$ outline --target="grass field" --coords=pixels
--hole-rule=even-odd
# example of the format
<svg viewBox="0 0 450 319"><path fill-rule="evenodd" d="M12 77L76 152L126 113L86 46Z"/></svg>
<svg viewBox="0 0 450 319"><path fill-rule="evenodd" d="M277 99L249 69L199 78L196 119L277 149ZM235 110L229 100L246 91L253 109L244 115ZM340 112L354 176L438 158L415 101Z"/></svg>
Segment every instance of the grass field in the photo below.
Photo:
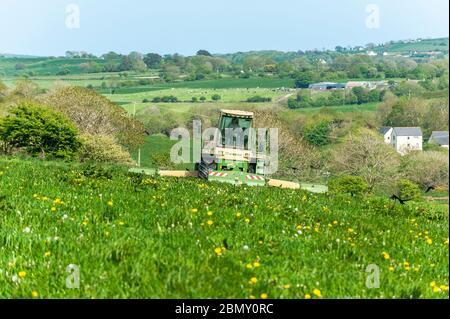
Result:
<svg viewBox="0 0 450 319"><path fill-rule="evenodd" d="M415 203L402 207L388 200L374 197L358 198L319 195L300 191L265 188L252 188L208 183L195 179L170 179L129 176L120 168L96 168L51 162L4 159L0 160L0 244L0 298L122 298L344 298L448 298L449 255L448 244L448 210L426 204ZM80 275L79 289L66 288L67 268L69 264L77 265ZM369 289L366 284L370 274L366 272L368 265L379 267L379 289Z"/></svg>

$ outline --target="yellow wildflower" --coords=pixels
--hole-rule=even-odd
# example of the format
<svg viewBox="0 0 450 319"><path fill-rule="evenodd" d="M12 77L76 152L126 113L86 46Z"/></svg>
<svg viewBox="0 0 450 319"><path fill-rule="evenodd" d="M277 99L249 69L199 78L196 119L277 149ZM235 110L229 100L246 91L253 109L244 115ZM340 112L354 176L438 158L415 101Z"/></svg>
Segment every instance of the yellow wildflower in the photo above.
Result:
<svg viewBox="0 0 450 319"><path fill-rule="evenodd" d="M252 277L249 282L251 284L256 284L257 282L257 278L256 277Z"/></svg>
<svg viewBox="0 0 450 319"><path fill-rule="evenodd" d="M386 260L390 259L390 255L386 252L383 252L382 254L385 260L386 258Z"/></svg>
<svg viewBox="0 0 450 319"><path fill-rule="evenodd" d="M431 238L429 238L426 240L427 244L431 245L433 242Z"/></svg>
<svg viewBox="0 0 450 319"><path fill-rule="evenodd" d="M18 275L20 278L24 278L25 277L27 273L24 271L20 271L18 274Z"/></svg>
<svg viewBox="0 0 450 319"><path fill-rule="evenodd" d="M113 206L113 201L111 200L110 199L107 203L108 206Z"/></svg>
<svg viewBox="0 0 450 319"><path fill-rule="evenodd" d="M239 218L240 218L242 214L239 212L237 214L236 212L236 217Z"/></svg>
<svg viewBox="0 0 450 319"><path fill-rule="evenodd" d="M51 211L54 212L56 211L56 207L51 207Z"/></svg>
<svg viewBox="0 0 450 319"><path fill-rule="evenodd" d="M38 292L34 291L32 291L31 294L32 298L37 298L39 296Z"/></svg>
<svg viewBox="0 0 450 319"><path fill-rule="evenodd" d="M212 216L213 214L213 212L212 211L208 211L207 214L208 216Z"/></svg>
<svg viewBox="0 0 450 319"><path fill-rule="evenodd" d="M246 223L250 223L250 219L246 218L245 221Z"/></svg>
<svg viewBox="0 0 450 319"><path fill-rule="evenodd" d="M313 290L313 294L317 296L317 297L321 297L321 291L320 290L316 288L316 289Z"/></svg>
<svg viewBox="0 0 450 319"><path fill-rule="evenodd" d="M191 211L193 213L197 213L198 211L198 209L196 208L192 208Z"/></svg>
<svg viewBox="0 0 450 319"><path fill-rule="evenodd" d="M218 248L214 248L216 249L214 250L217 256L218 256L222 255L222 251L223 252L221 248L219 246Z"/></svg>
<svg viewBox="0 0 450 319"><path fill-rule="evenodd" d="M267 299L268 297L268 295L266 293L262 293L261 295L261 299Z"/></svg>
<svg viewBox="0 0 450 319"><path fill-rule="evenodd" d="M311 295L309 294L305 294L305 299L311 299Z"/></svg>
<svg viewBox="0 0 450 319"><path fill-rule="evenodd" d="M255 262L254 261L253 266L256 268L260 267L260 263L259 262Z"/></svg>
<svg viewBox="0 0 450 319"><path fill-rule="evenodd" d="M213 221L212 220L208 220L207 223L208 225L212 225L213 223Z"/></svg>
<svg viewBox="0 0 450 319"><path fill-rule="evenodd" d="M48 251L44 253L45 258L46 257L49 257L51 255L50 251Z"/></svg>
<svg viewBox="0 0 450 319"><path fill-rule="evenodd" d="M247 264L246 267L248 269L252 269L253 268L252 264Z"/></svg>

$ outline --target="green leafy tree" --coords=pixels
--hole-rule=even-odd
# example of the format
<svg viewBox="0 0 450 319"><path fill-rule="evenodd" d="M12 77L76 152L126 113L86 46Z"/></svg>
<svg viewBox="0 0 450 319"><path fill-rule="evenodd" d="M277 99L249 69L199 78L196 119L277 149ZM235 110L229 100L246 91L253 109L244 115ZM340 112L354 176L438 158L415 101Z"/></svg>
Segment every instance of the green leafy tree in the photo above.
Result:
<svg viewBox="0 0 450 319"><path fill-rule="evenodd" d="M196 54L199 56L207 56L211 57L212 56L211 53L206 50L199 50Z"/></svg>
<svg viewBox="0 0 450 319"><path fill-rule="evenodd" d="M321 122L306 131L305 137L307 141L311 144L315 146L322 146L330 144L331 140L330 141L331 126L329 122L327 121L321 121Z"/></svg>
<svg viewBox="0 0 450 319"><path fill-rule="evenodd" d="M54 111L47 107L24 102L10 110L10 115L0 121L0 138L4 143L7 148L25 148L27 152L34 156L38 155L42 158L48 157L69 159L75 155L81 145L77 137L77 128L62 114Z"/></svg>
<svg viewBox="0 0 450 319"><path fill-rule="evenodd" d="M211 99L214 101L218 101L221 100L221 96L219 94L216 94L212 95Z"/></svg>
<svg viewBox="0 0 450 319"><path fill-rule="evenodd" d="M161 64L163 58L159 54L153 53L149 53L145 55L143 59L144 63L146 64L148 68L153 69L158 68Z"/></svg>

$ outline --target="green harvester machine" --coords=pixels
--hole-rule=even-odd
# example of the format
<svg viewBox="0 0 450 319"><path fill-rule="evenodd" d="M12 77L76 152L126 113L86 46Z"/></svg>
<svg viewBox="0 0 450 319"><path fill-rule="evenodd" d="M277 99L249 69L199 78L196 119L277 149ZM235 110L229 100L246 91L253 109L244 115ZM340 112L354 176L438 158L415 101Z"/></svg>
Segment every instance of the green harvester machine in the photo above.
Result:
<svg viewBox="0 0 450 319"><path fill-rule="evenodd" d="M195 171L175 171L159 170L140 168L132 168L129 172L140 173L150 175L159 174L160 176L181 177L198 177L210 181L214 181L228 183L235 185L264 186L271 186L285 188L296 189L300 189L300 184L292 182L272 179L267 178L267 168L270 159L266 152L269 146L269 139L267 135L263 137L264 141L257 143L256 131L252 130L253 126L254 114L250 112L238 110L225 110L220 110L219 129L222 134L216 134L214 139L206 141L202 141L201 161L196 165ZM227 129L241 129L246 134L227 134Z"/></svg>
<svg viewBox="0 0 450 319"><path fill-rule="evenodd" d="M254 113L237 110L220 110L220 116L218 128L221 134L212 141L203 142L201 161L198 165L198 176L203 179L240 185L244 184L252 186L266 186L266 181L265 174L268 163L268 157L264 152L268 144L267 139L259 153L257 150L255 133L253 127ZM237 129L239 132L235 134L231 133ZM228 128L230 133L226 133Z"/></svg>

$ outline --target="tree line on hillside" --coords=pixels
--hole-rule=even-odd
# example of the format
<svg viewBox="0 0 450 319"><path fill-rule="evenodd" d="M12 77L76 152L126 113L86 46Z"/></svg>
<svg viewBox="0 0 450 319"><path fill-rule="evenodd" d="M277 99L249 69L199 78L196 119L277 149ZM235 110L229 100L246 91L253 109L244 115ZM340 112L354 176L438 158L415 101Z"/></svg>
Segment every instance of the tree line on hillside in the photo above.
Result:
<svg viewBox="0 0 450 319"><path fill-rule="evenodd" d="M265 51L233 54L229 55L214 55L205 50L199 50L195 56L184 56L177 53L162 55L155 53L140 53L135 51L128 54L122 54L111 52L104 54L98 58L86 52L67 52L67 58L82 58L86 60L79 64L80 71L85 73L108 72L144 72L151 70L158 72L161 80L169 82L176 81L190 81L206 79L215 79L223 76L239 78L262 77L277 77L284 78L289 77L294 79L296 87L305 88L312 83L324 81L339 81L343 79L364 79L405 78L426 81L428 86L448 87L448 58L426 59L417 59L405 56L396 55L392 56L370 56L360 49L350 50L337 47L335 51L327 50L323 51L315 50L269 54ZM26 72L27 65L19 61L16 66L17 71ZM56 72L60 75L65 75L71 72L69 68L65 67Z"/></svg>

